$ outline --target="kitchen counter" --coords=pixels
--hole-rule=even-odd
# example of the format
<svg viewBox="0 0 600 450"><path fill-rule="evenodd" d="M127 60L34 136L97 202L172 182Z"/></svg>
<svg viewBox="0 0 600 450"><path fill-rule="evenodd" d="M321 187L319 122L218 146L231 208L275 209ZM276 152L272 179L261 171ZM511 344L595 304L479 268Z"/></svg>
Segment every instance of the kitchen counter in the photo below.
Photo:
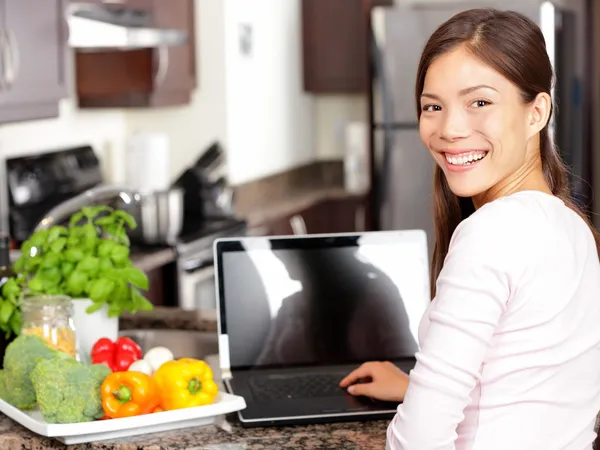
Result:
<svg viewBox="0 0 600 450"><path fill-rule="evenodd" d="M233 417L219 426L209 426L127 438L117 440L67 446L55 440L38 436L0 414L0 449L5 450L110 450L230 450L287 449L333 449L356 450L380 450L385 448L385 438L388 421L378 421L359 423L353 422L347 423L275 428L257 428L243 429Z"/></svg>
<svg viewBox="0 0 600 450"><path fill-rule="evenodd" d="M217 324L215 320L204 319L195 311L187 311L179 308L171 307L161 307L155 306L153 311L141 311L135 314L124 314L120 319L120 330L143 329L169 329L184 330L207 331L217 331Z"/></svg>
<svg viewBox="0 0 600 450"><path fill-rule="evenodd" d="M31 432L0 413L0 450L51 450L56 449L83 450L231 450L276 449L310 449L379 450L385 448L385 437L388 421L358 422L289 427L255 428L245 429L241 427L235 414L230 415L218 425L186 429L177 431L138 436L111 441L67 446L53 439L41 437ZM144 328L163 328L208 331L216 331L216 322L201 319L194 313L175 308L156 307L153 312L145 312L130 316L124 316L121 320L121 329Z"/></svg>

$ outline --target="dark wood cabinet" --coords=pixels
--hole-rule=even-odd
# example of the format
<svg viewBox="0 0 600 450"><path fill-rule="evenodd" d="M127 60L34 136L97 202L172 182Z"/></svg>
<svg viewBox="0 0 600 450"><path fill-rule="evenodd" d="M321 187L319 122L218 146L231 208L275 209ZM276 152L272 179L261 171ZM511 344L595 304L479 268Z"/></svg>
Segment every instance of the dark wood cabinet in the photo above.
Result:
<svg viewBox="0 0 600 450"><path fill-rule="evenodd" d="M66 0L0 0L0 123L57 117L59 100L67 96L66 76L67 26L65 19Z"/></svg>
<svg viewBox="0 0 600 450"><path fill-rule="evenodd" d="M308 234L331 233L344 233L364 230L364 199L361 197L344 197L324 200L314 205L301 213Z"/></svg>
<svg viewBox="0 0 600 450"><path fill-rule="evenodd" d="M306 91L316 93L363 93L368 91L370 82L369 67L370 29L369 25L371 9L375 6L391 6L394 0L301 0L304 87Z"/></svg>
<svg viewBox="0 0 600 450"><path fill-rule="evenodd" d="M196 74L194 8L194 0L125 0L105 7L138 9L149 11L153 18L153 26L160 28L171 28L187 30L188 40L185 45L175 47L153 48L129 50L89 51L75 51L75 66L78 103L81 108L116 107L153 107L183 105L190 102L191 95L196 86Z"/></svg>
<svg viewBox="0 0 600 450"><path fill-rule="evenodd" d="M256 235L278 235L307 234L338 233L361 231L365 230L366 197L360 196L349 196L337 198L328 198L317 202L306 208L297 211L292 214L269 221L253 228L251 234Z"/></svg>

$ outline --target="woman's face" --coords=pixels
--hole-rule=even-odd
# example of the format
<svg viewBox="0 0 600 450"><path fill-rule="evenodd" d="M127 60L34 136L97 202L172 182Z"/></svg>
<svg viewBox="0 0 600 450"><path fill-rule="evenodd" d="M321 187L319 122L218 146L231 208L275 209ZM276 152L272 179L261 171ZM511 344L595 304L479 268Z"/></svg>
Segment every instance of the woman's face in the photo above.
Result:
<svg viewBox="0 0 600 450"><path fill-rule="evenodd" d="M518 88L496 71L482 62L462 46L436 58L427 71L421 98L420 137L446 176L450 189L457 195L463 197L483 196L495 187L513 184L525 175L532 161L539 159L539 132L546 123L549 111L544 111L544 102L537 99L531 104L525 104Z"/></svg>

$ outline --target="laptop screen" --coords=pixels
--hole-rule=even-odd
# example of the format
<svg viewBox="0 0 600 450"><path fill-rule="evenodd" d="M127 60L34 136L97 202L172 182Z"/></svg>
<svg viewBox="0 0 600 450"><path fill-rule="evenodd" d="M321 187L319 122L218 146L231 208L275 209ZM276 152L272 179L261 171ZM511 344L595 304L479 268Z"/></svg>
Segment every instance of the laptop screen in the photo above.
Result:
<svg viewBox="0 0 600 450"><path fill-rule="evenodd" d="M254 237L216 243L221 334L228 334L230 368L358 363L370 360L391 360L414 356L417 349L417 331L420 320L429 302L427 247L425 233L417 230L412 231L363 233L359 235L311 236L284 238Z"/></svg>

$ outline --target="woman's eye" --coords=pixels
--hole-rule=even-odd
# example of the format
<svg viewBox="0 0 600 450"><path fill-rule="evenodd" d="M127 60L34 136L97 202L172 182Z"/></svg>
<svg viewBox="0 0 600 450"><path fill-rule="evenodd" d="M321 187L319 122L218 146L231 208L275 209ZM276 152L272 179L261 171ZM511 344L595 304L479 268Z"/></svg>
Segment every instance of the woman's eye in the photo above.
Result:
<svg viewBox="0 0 600 450"><path fill-rule="evenodd" d="M489 102L484 100L476 100L470 105L476 108L480 108L488 105L492 103Z"/></svg>
<svg viewBox="0 0 600 450"><path fill-rule="evenodd" d="M422 110L427 112L440 111L441 109L442 108L438 105L426 105L422 107Z"/></svg>

